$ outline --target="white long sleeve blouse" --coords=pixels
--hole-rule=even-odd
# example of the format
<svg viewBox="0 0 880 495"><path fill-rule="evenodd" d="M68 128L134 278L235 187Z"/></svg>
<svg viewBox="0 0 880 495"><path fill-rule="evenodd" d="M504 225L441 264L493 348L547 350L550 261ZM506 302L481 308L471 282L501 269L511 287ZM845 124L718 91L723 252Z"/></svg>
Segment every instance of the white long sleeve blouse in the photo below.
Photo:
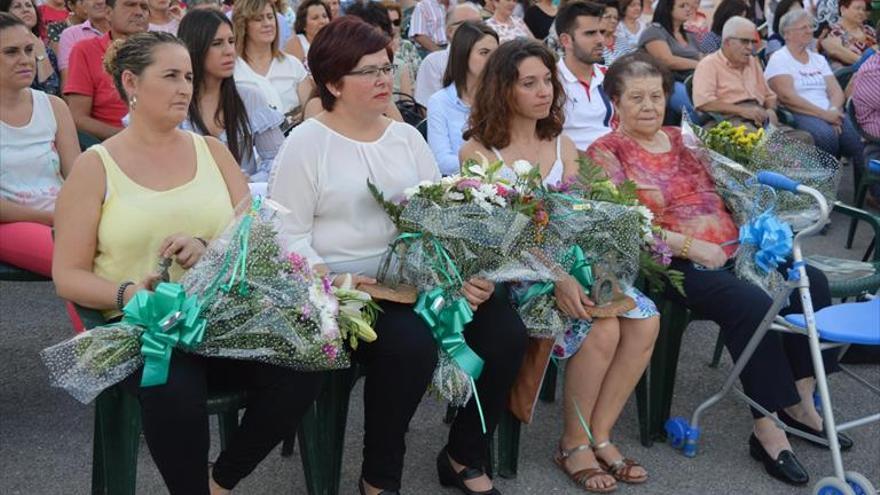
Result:
<svg viewBox="0 0 880 495"><path fill-rule="evenodd" d="M407 124L391 121L380 138L371 142L356 141L340 134L313 118L302 123L291 132L278 154L269 183L268 197L290 211L283 212L281 234L288 248L308 258L311 264L325 264L334 273L358 273L372 277L376 276L382 257L397 234L395 226L367 189L368 180L377 186L387 198L399 197L404 190L424 180L439 181L440 174L431 150L417 130Z"/></svg>

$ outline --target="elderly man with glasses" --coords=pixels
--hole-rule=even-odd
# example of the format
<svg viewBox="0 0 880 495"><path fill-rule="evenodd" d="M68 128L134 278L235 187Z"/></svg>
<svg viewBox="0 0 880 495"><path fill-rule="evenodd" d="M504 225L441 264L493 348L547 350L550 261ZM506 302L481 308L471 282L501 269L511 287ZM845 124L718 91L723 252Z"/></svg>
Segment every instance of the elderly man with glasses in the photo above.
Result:
<svg viewBox="0 0 880 495"><path fill-rule="evenodd" d="M771 124L781 128L793 138L810 144L814 142L808 133L779 125L775 111L778 103L777 96L770 88L764 76L762 67L754 53L758 38L755 25L748 19L735 15L725 23L722 30L722 44L721 49L703 58L696 67L693 82L693 100L696 110L721 114L727 120L736 125L744 124L751 130Z"/></svg>

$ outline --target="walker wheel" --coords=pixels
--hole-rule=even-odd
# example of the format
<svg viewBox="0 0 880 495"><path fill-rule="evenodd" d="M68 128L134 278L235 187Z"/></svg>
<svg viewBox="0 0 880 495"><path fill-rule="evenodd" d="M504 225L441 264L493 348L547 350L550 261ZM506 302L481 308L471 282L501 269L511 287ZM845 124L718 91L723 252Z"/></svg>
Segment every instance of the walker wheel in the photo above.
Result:
<svg viewBox="0 0 880 495"><path fill-rule="evenodd" d="M845 476L846 480L855 495L873 495L877 492L870 481L863 475L857 472L851 471L846 471Z"/></svg>
<svg viewBox="0 0 880 495"><path fill-rule="evenodd" d="M688 421L682 417L674 417L667 420L664 428L667 434L668 441L673 448L678 449L683 448L689 428Z"/></svg>
<svg viewBox="0 0 880 495"><path fill-rule="evenodd" d="M845 482L836 477L827 477L818 481L813 488L813 495L855 495L855 493L848 483Z"/></svg>

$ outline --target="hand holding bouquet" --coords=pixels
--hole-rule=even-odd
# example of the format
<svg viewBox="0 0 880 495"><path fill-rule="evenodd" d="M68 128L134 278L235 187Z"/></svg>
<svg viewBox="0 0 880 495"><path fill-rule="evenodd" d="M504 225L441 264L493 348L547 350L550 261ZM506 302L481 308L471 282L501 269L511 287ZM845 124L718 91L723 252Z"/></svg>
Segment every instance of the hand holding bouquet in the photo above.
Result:
<svg viewBox="0 0 880 495"><path fill-rule="evenodd" d="M356 339L376 339L371 327L377 306L359 291L333 288L328 279L313 272L304 258L295 253L287 253L279 243L277 220L273 203L257 200L249 211L233 222L224 234L209 245L205 254L178 284L160 283L155 292L141 291L125 307L123 321L93 329L42 351L41 356L49 368L52 384L64 388L82 402L88 402L104 389L120 381L144 364L143 386L165 384L173 348L206 356L260 361L306 371L346 368L351 364L344 342L356 345Z"/></svg>

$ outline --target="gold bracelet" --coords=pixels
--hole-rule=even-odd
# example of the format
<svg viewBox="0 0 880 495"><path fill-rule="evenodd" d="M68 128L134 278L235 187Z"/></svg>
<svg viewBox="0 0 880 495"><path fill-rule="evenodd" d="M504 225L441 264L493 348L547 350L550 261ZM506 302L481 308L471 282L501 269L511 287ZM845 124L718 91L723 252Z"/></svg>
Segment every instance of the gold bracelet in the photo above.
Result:
<svg viewBox="0 0 880 495"><path fill-rule="evenodd" d="M687 236L679 253L679 257L686 259L690 248L694 239L691 235Z"/></svg>

